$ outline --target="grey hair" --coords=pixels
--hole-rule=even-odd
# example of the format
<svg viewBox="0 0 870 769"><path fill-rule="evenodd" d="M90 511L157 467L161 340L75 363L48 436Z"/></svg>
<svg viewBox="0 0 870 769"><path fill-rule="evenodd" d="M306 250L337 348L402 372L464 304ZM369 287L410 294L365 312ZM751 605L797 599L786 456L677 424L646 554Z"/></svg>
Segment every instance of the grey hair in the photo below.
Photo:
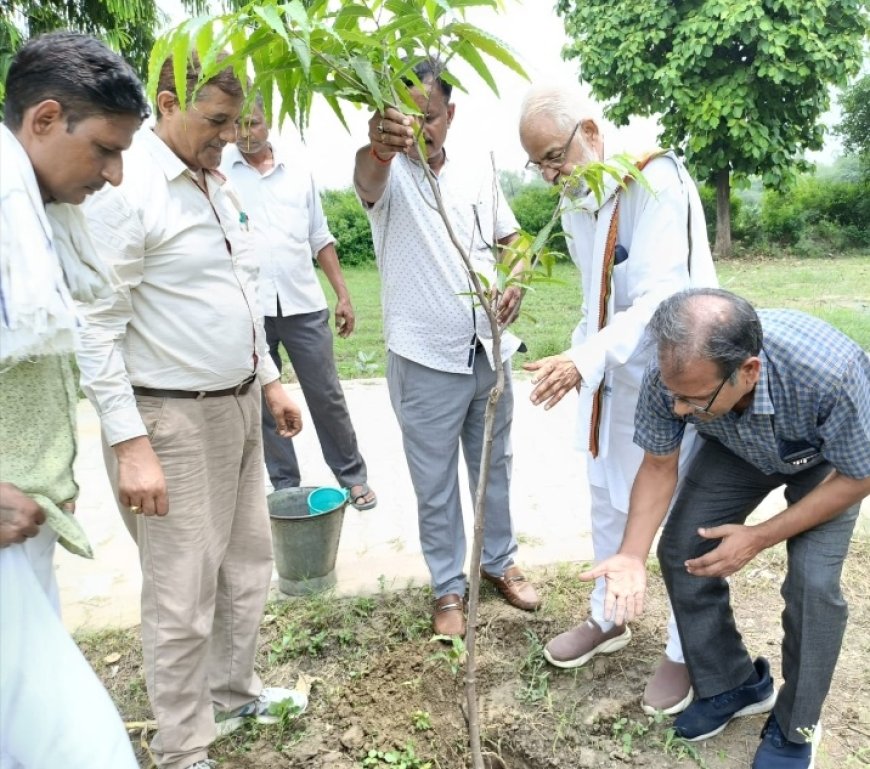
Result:
<svg viewBox="0 0 870 769"><path fill-rule="evenodd" d="M520 112L520 130L540 118L546 118L552 120L560 131L570 132L580 120L591 119L598 122L598 116L576 87L537 84L531 87L524 97Z"/></svg>
<svg viewBox="0 0 870 769"><path fill-rule="evenodd" d="M737 369L745 360L759 353L763 339L761 324L756 311L748 301L728 291L714 288L692 288L674 294L661 303L652 317L648 329L652 339L658 346L659 361L665 361L673 374L680 374L688 366L700 360L715 362L720 376L734 375Z"/></svg>

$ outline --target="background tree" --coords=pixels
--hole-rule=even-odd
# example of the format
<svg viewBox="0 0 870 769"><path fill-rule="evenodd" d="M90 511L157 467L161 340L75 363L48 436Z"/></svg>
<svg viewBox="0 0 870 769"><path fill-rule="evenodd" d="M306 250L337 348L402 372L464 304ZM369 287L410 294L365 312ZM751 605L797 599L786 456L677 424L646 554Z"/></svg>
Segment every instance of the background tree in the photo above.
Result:
<svg viewBox="0 0 870 769"><path fill-rule="evenodd" d="M557 13L563 17L570 42L563 55L580 60L582 76L598 100L613 100L605 114L618 125L625 125L630 116L661 114L662 144L682 148L697 178L709 181L717 189L717 219L715 253L723 256L731 251L729 198L731 175L761 174L764 184L777 188L796 170L804 168L803 151L821 149L824 129L817 121L829 105L829 86L842 84L860 67L863 42L869 29L866 5L858 0L599 0L558 0Z"/></svg>
<svg viewBox="0 0 870 769"><path fill-rule="evenodd" d="M168 21L155 0L3 0L0 4L0 105L4 101L6 76L11 59L25 40L45 32L62 29L84 32L103 40L113 49L122 54L141 76L146 76L148 58L158 29ZM181 0L185 9L194 13L202 13L206 8L209 0Z"/></svg>
<svg viewBox="0 0 870 769"><path fill-rule="evenodd" d="M870 173L870 75L865 74L842 92L839 100L842 111L842 120L834 130L842 138L844 150L848 153L854 153L860 158L862 168L865 174Z"/></svg>

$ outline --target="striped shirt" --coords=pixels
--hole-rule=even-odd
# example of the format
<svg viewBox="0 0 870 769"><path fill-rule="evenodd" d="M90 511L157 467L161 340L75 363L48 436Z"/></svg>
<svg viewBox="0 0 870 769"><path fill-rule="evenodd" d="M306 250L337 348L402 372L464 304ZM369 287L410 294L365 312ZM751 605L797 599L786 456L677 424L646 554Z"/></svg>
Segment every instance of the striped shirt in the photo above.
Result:
<svg viewBox="0 0 870 769"><path fill-rule="evenodd" d="M761 368L752 403L743 413L729 412L713 420L678 417L672 410L670 398L661 381L657 359L653 359L645 373L635 419L635 443L651 454L662 455L671 453L679 446L686 421L693 424L701 435L715 438L737 455L767 474L793 474L826 460L842 475L858 479L870 477L870 358L853 340L824 322L801 312L789 310L759 310L763 333L763 347L760 352Z"/></svg>

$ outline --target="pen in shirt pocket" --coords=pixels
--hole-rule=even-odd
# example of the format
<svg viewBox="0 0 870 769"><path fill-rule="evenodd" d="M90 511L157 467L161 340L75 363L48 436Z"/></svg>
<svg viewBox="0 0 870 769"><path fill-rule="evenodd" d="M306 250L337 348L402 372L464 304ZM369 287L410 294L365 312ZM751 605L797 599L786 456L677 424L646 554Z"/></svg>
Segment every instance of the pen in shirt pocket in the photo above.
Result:
<svg viewBox="0 0 870 769"><path fill-rule="evenodd" d="M242 228L246 231L250 231L249 221L249 217L244 211L240 211L239 216L239 221Z"/></svg>

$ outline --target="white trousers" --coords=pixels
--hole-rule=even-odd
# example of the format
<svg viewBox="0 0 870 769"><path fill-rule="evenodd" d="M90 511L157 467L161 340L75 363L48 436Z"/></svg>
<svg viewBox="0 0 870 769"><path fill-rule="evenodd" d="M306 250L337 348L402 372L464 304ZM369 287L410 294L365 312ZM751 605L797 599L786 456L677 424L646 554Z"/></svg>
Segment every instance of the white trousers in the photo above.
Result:
<svg viewBox="0 0 870 769"><path fill-rule="evenodd" d="M591 523L594 557L598 563L619 551L627 521L627 513L623 512L612 505L608 488L590 485ZM605 632L615 626L612 621L605 619L604 606L606 591L606 582L603 577L597 579L590 600L590 615ZM681 644L674 614L671 608L667 625L668 638L666 648L666 657L675 662L684 662Z"/></svg>
<svg viewBox="0 0 870 769"><path fill-rule="evenodd" d="M40 535L24 545L12 545L0 550L0 769L138 769L130 742L116 709L104 687L62 625L57 609L57 592L52 563L54 536L49 527L43 526Z"/></svg>

